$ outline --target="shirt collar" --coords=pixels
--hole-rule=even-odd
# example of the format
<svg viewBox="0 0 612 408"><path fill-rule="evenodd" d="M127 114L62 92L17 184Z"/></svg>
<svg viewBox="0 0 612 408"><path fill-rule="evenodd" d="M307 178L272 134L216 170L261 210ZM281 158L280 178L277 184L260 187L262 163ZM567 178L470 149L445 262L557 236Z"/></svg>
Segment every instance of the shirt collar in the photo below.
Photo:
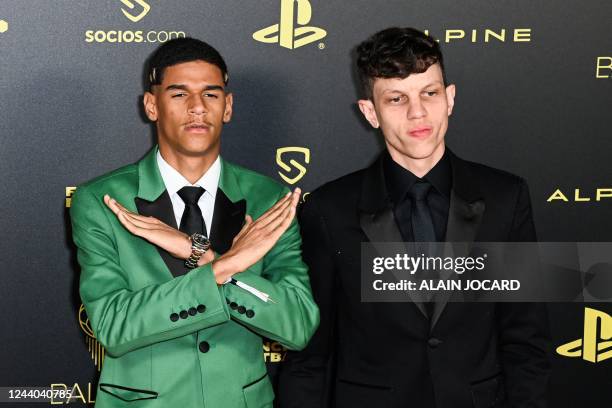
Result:
<svg viewBox="0 0 612 408"><path fill-rule="evenodd" d="M446 148L443 156L429 172L421 179L408 170L404 168L393 160L388 152L385 153L383 168L387 188L392 202L397 203L401 202L414 183L424 180L428 181L438 192L446 198L450 199L450 193L452 185L452 170Z"/></svg>
<svg viewBox="0 0 612 408"><path fill-rule="evenodd" d="M212 165L201 178L192 184L166 161L161 155L159 149L157 152L157 163L167 191L170 197L177 193L180 189L186 186L199 186L205 189L205 194L211 195L214 199L216 195L221 171L221 165L220 156L218 156Z"/></svg>

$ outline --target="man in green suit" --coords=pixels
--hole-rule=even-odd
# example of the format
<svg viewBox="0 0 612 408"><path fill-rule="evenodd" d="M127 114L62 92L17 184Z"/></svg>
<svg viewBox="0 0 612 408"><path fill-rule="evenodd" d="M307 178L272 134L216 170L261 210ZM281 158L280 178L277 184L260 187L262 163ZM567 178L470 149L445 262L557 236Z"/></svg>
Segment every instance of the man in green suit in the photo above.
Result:
<svg viewBox="0 0 612 408"><path fill-rule="evenodd" d="M262 355L262 336L279 342L290 349L303 349L319 323L318 309L313 300L306 268L302 261L300 233L294 218L300 191L290 192L275 181L219 158L221 128L231 119L233 98L226 89L228 78L226 65L217 51L202 41L188 38L169 41L160 47L149 60L148 88L143 100L147 117L156 123L159 143L141 160L80 185L72 200L71 214L74 238L81 268L80 293L95 335L107 352L98 387L96 407L207 407L271 407L274 396Z"/></svg>

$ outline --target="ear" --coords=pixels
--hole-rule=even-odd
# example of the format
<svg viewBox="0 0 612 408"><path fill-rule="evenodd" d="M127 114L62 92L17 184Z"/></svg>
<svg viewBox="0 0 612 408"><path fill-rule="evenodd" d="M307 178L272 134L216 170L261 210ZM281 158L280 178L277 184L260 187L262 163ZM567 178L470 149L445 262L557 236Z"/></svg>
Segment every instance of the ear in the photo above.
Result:
<svg viewBox="0 0 612 408"><path fill-rule="evenodd" d="M158 117L156 102L156 98L154 94L150 92L144 92L143 102L145 113L149 119L153 122L157 121Z"/></svg>
<svg viewBox="0 0 612 408"><path fill-rule="evenodd" d="M452 111L454 106L454 102L456 89L454 84L453 84L446 86L446 93L448 109L448 116L452 115Z"/></svg>
<svg viewBox="0 0 612 408"><path fill-rule="evenodd" d="M379 124L375 109L374 104L371 100L367 99L361 99L357 101L360 110L366 119L370 124L374 128L379 128Z"/></svg>
<svg viewBox="0 0 612 408"><path fill-rule="evenodd" d="M225 108L223 116L223 123L229 123L231 119L233 111L233 95L232 93L228 93L225 97Z"/></svg>

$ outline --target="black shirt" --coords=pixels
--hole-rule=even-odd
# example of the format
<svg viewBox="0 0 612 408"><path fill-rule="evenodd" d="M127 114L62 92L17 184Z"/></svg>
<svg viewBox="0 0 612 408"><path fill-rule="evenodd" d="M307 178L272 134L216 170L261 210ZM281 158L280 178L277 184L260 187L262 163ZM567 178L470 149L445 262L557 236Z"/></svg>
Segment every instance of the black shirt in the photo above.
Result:
<svg viewBox="0 0 612 408"><path fill-rule="evenodd" d="M425 180L433 186L427 196L427 204L431 214L437 241L443 241L446 233L446 228L450 203L450 196L452 184L452 169L446 149L444 155L428 173L421 179L394 161L387 151L385 155L383 168L386 185L393 208L396 221L398 220L398 207L405 214L411 214L412 204L408 194L414 183ZM414 241L409 215L406 221L397 224L405 242ZM405 221L407 217L402 217Z"/></svg>

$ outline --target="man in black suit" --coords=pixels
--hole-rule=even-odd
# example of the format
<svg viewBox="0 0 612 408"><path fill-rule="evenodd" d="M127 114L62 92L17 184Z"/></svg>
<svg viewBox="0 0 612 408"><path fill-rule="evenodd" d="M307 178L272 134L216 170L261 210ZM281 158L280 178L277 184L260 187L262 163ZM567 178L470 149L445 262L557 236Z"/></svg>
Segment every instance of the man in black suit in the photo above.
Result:
<svg viewBox="0 0 612 408"><path fill-rule="evenodd" d="M527 185L523 179L503 171L460 159L445 147L444 139L454 102L455 86L447 84L439 44L423 33L410 28L391 28L378 33L359 45L357 64L366 98L358 102L361 113L374 128L380 128L387 148L371 166L324 185L310 195L300 213L304 259L309 266L312 288L321 312L320 327L306 349L299 353L290 354L282 372L279 387L281 407L386 407L448 408L479 407L544 407L549 369L549 333L546 308L543 304L511 303L450 303L443 301L424 303L366 303L361 301L360 242L426 241L472 242L535 241L536 237Z"/></svg>

